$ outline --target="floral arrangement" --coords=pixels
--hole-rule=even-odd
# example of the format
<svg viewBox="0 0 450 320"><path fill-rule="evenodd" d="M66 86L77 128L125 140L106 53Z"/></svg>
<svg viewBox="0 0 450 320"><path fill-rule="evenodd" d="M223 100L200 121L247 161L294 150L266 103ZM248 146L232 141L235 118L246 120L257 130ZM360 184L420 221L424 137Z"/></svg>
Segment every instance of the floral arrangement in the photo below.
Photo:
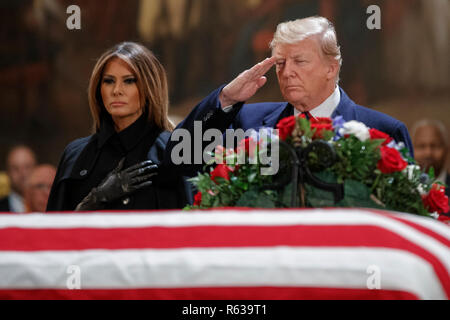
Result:
<svg viewBox="0 0 450 320"><path fill-rule="evenodd" d="M206 171L191 179L198 191L194 198L195 202L190 208L203 209L215 207L256 207L273 208L290 206L289 195L293 183L287 183L281 188L273 188L278 175L260 175L261 169L264 165L257 160L262 153L267 154L270 143L278 140L295 149L305 149L315 141L320 140L325 141L335 152L337 161L324 167L321 163L328 156L315 149L307 154L306 164L314 173L315 177L325 182L343 184L344 198L336 203L332 193L305 183L302 189L305 198L301 206L308 207L364 207L384 209L435 217L441 220L449 220L444 214L449 211L449 203L443 184L435 183L433 168L427 173L422 172L403 143L397 143L388 135L376 129L372 129L357 121L346 122L339 116L333 119L327 118L313 118L309 120L302 116L291 116L280 121L276 130L267 129L269 134L260 139L257 135L243 139L236 149L226 149L221 146L217 147L213 155L214 159L207 164ZM289 155L280 148L279 155L281 172L289 171ZM247 159L244 163L237 161L243 158Z"/></svg>

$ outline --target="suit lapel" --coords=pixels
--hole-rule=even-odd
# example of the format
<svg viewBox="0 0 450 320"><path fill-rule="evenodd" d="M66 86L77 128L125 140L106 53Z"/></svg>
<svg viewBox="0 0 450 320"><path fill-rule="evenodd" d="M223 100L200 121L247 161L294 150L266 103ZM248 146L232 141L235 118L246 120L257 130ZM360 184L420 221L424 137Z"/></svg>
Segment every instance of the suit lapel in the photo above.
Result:
<svg viewBox="0 0 450 320"><path fill-rule="evenodd" d="M349 98L343 90L339 86L340 93L340 97L341 95L340 101L337 107L334 111L331 117L332 118L336 117L337 116L341 116L347 121L354 120L356 119L354 110L355 111L354 107L355 103Z"/></svg>
<svg viewBox="0 0 450 320"><path fill-rule="evenodd" d="M289 108L292 106L286 102L280 107L275 109L275 111L268 114L263 118L262 126L265 127L271 127L275 128L283 113L283 118L284 117L289 115L284 115L290 111Z"/></svg>

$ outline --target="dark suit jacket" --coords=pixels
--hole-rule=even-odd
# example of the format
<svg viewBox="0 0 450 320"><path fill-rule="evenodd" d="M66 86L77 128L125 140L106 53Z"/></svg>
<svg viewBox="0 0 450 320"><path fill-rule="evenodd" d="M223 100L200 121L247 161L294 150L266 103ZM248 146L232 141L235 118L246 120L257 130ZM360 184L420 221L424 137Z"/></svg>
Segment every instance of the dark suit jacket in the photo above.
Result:
<svg viewBox="0 0 450 320"><path fill-rule="evenodd" d="M288 102L275 102L248 104L240 103L235 105L230 113L225 113L220 106L219 95L223 87L214 91L196 106L190 114L175 129L182 128L188 130L193 138L194 136L194 121L202 121L202 126L203 132L211 128L217 128L223 132L228 128L236 129L240 128L244 130L253 129L257 130L262 127L275 127L282 113L288 106ZM411 140L406 126L401 122L383 113L360 106L354 103L340 87L341 100L333 114L332 117L341 115L346 121L355 120L362 122L371 128L377 129L388 134L398 142L403 141L413 157L413 149ZM191 175L200 170L202 166L184 166L183 171ZM166 148L166 159L170 159L170 154L173 148L178 142L169 141Z"/></svg>
<svg viewBox="0 0 450 320"><path fill-rule="evenodd" d="M0 200L0 212L10 212L11 210L9 204L9 198L8 196L1 199Z"/></svg>

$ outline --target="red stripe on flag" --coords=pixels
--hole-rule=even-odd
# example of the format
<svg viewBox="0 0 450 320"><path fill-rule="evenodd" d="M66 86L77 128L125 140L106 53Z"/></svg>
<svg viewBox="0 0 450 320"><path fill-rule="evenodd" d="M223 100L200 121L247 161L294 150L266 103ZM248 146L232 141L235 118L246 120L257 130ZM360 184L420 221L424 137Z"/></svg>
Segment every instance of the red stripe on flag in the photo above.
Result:
<svg viewBox="0 0 450 320"><path fill-rule="evenodd" d="M374 290L342 288L291 287L213 287L209 288L184 288L166 289L162 288L154 289L124 289L114 290L110 289L90 290L0 290L0 299L41 300L64 300L68 299L83 300L106 300L110 299L117 300L225 300L345 300L415 300L420 299L413 293L404 291L386 290Z"/></svg>
<svg viewBox="0 0 450 320"><path fill-rule="evenodd" d="M435 239L448 247L450 247L450 240L444 237L440 234L424 226L410 220L408 220L402 217L397 215L389 214L383 211L373 210L371 210L371 212L394 220L405 224L410 227L411 227L424 234ZM449 234L450 234L450 228L445 224L443 224L443 226L447 226ZM441 223L439 222L435 220L436 223ZM428 218L431 219L433 218Z"/></svg>
<svg viewBox="0 0 450 320"><path fill-rule="evenodd" d="M404 249L409 249L414 244L395 233L377 226L343 226L339 225L315 226L298 225L300 226L210 226L176 227L114 228L107 229L93 228L57 229L34 229L8 228L0 230L0 251L7 251L70 250L107 249L154 248L158 249L196 247L236 247L249 246L253 247L266 246L302 246L361 247L384 247Z"/></svg>

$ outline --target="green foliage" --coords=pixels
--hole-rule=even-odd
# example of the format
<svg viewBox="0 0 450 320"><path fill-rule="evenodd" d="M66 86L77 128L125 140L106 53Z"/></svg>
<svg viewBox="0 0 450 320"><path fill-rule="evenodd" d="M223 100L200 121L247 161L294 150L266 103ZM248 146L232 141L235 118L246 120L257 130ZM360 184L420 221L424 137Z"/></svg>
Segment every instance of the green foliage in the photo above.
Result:
<svg viewBox="0 0 450 320"><path fill-rule="evenodd" d="M380 174L377 186L375 190L376 194L378 194L380 200L391 210L414 213L421 215L429 215L427 210L424 207L418 190L417 189L418 182L411 181L403 172L396 172L388 175L382 175Z"/></svg>
<svg viewBox="0 0 450 320"><path fill-rule="evenodd" d="M277 197L277 193L273 191L269 190L260 191L256 188L252 188L252 189L242 194L241 198L236 202L235 206L240 207L249 207L270 208L276 208Z"/></svg>
<svg viewBox="0 0 450 320"><path fill-rule="evenodd" d="M383 174L377 167L381 157L380 148L384 141L380 139L369 139L362 141L352 134L343 137L337 136L334 131L322 130L320 135L326 143L314 144L306 160L308 167L316 177L325 182L343 184L344 192L344 198L336 204L333 193L312 186L308 184L304 184L306 207L361 207L382 209L406 212L422 215L429 215L423 204L421 195L428 192L434 179L434 172L431 168L429 174L430 180L424 183L423 174L417 166L410 166L403 171L390 174ZM227 163L234 163L230 167L229 180L220 177L213 181L209 173L203 173L194 178L190 179L202 194L201 204L188 208L239 207L282 208L291 207L292 182L284 187L275 189L276 181L291 175L291 164L290 153L285 149L281 148L279 153L280 169L277 176L269 176L261 175L261 163L254 164L248 163L236 165L238 157L245 151L245 159L250 158L246 151L239 148L228 153L225 159ZM297 118L295 127L291 135L284 141L293 147L305 150L316 138L316 129L312 129L308 120L303 118ZM332 145L336 153L337 161L332 163L333 156L327 151L328 145ZM409 156L406 148L399 150L405 159L415 163ZM256 155L268 147L260 142ZM212 172L212 168L207 167L206 171Z"/></svg>
<svg viewBox="0 0 450 320"><path fill-rule="evenodd" d="M383 207L375 202L371 197L370 189L364 184L358 181L347 179L344 183L344 199L336 203L332 192L326 191L312 186L306 183L305 187L307 196L307 206L312 207L361 207L383 209ZM327 183L337 183L337 177L332 173L328 171L316 174L316 177Z"/></svg>
<svg viewBox="0 0 450 320"><path fill-rule="evenodd" d="M371 185L374 181L376 177L374 172L380 159L380 153L378 148L382 144L382 140L371 140L361 141L353 135L345 139L341 139L337 141L335 145L339 160L331 169L329 170L337 175L339 184L348 179L359 181L367 185Z"/></svg>
<svg viewBox="0 0 450 320"><path fill-rule="evenodd" d="M230 180L219 177L216 178L216 182L211 179L210 174L205 173L200 174L196 177L189 179L202 193L202 200L199 208L223 207L236 206L252 206L256 204L266 207L275 207L275 204L271 204L270 201L276 201L276 195L265 190L257 191L270 181L270 176L265 176L260 174L261 164L248 165L228 166L233 168L233 172L229 172ZM265 201L255 201L256 195L260 197L266 197Z"/></svg>

